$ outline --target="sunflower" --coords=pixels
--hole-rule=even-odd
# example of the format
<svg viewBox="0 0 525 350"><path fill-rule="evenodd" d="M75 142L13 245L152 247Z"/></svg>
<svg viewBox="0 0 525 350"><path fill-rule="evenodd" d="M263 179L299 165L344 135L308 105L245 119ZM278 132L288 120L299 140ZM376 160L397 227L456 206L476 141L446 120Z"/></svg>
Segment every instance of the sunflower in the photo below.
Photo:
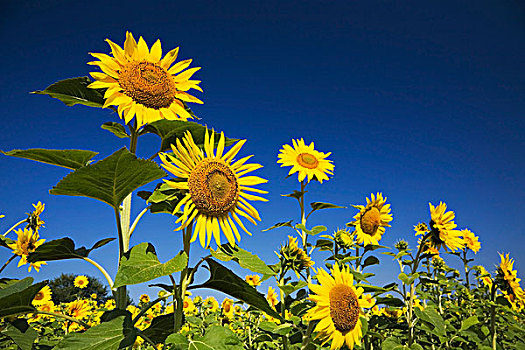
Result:
<svg viewBox="0 0 525 350"><path fill-rule="evenodd" d="M233 318L234 313L233 300L228 298L225 298L222 303L221 305L224 316L225 316L229 319Z"/></svg>
<svg viewBox="0 0 525 350"><path fill-rule="evenodd" d="M248 201L268 201L262 197L250 194L247 192L264 193L268 192L250 186L266 183L267 180L254 176L243 176L263 166L246 162L251 156L245 157L233 163L233 160L246 140L239 141L228 151L224 153L225 135L221 133L216 153L214 151L214 131L210 135L206 129L203 152L197 147L190 132L186 132L183 138L184 146L178 138L176 147L172 145L174 157L164 153L159 154L164 168L182 180L187 180L178 182L164 180L173 188L187 191L185 196L179 202L173 212L175 215L184 204L184 212L176 222L182 225L175 230L180 230L195 223L195 229L191 242L195 241L198 235L202 247L208 247L213 235L217 245L221 245L220 232L222 231L232 246L241 239L236 223L248 234L251 235L238 216L241 216L256 224L255 220L261 220L257 211Z"/></svg>
<svg viewBox="0 0 525 350"><path fill-rule="evenodd" d="M461 232L458 230L453 230L458 226L454 223L455 213L452 211L445 212L447 207L445 203L441 202L438 206L434 207L430 202L429 205L431 217L430 226L432 234L430 237L431 244L438 249L443 245L445 245L445 249L449 248L453 251L463 248L464 242L461 236Z"/></svg>
<svg viewBox="0 0 525 350"><path fill-rule="evenodd" d="M268 288L268 292L266 298L271 307L275 309L275 305L276 306L278 302L278 298L276 293L273 287L269 286Z"/></svg>
<svg viewBox="0 0 525 350"><path fill-rule="evenodd" d="M45 204L44 204L39 201L37 204L32 204L34 208L34 211L30 213L25 213L28 215L27 222L27 228L29 228L36 232L38 232L39 228L45 224L45 223L40 217L45 208Z"/></svg>
<svg viewBox="0 0 525 350"><path fill-rule="evenodd" d="M505 255L500 253L500 258L501 260L499 265L497 271L496 281L501 290L513 300L525 301L525 291L521 287L519 283L522 280L517 277L517 271L513 269L514 260L509 257L509 253Z"/></svg>
<svg viewBox="0 0 525 350"><path fill-rule="evenodd" d="M245 281L249 284L254 287L259 286L261 283L260 277L257 275L248 275L245 277Z"/></svg>
<svg viewBox="0 0 525 350"><path fill-rule="evenodd" d="M183 310L185 314L193 314L197 311L193 301L189 296L185 296L183 303Z"/></svg>
<svg viewBox="0 0 525 350"><path fill-rule="evenodd" d="M13 254L21 256L18 266L19 267L26 264L29 253L34 252L46 239L40 239L37 231L34 231L30 228L25 228L23 229L19 229L15 231L17 234L17 239L15 242L6 244L13 250ZM41 265L47 264L43 260L38 262L30 263L28 271L31 271L31 268L33 268L38 272Z"/></svg>
<svg viewBox="0 0 525 350"><path fill-rule="evenodd" d="M426 223L423 223L421 222L414 226L415 235L417 236L420 235L424 235L429 232L430 232Z"/></svg>
<svg viewBox="0 0 525 350"><path fill-rule="evenodd" d="M479 272L478 276L477 278L482 280L483 284L488 287L490 288L488 289L492 288L492 284L493 284L492 280L491 275L483 266L479 265L477 268Z"/></svg>
<svg viewBox="0 0 525 350"><path fill-rule="evenodd" d="M320 320L314 330L323 341L323 344L331 340L331 345L330 349L339 349L346 343L347 347L353 350L354 344L360 344L360 339L362 336L362 327L360 317L363 308L369 308L373 306L373 301L369 298L363 295L363 288L360 287L356 289L353 285L353 277L348 267L339 268L337 264L331 269L332 277L321 268L318 270L317 279L320 284L308 284L309 288L314 294L310 295L309 299L316 302L316 306L309 310L306 316L307 320Z"/></svg>
<svg viewBox="0 0 525 350"><path fill-rule="evenodd" d="M281 247L278 255L281 260L282 268L288 268L294 271L298 277L300 272L304 270L312 267L314 263L304 250L298 247L297 239L296 237L288 236L289 240L288 243Z"/></svg>
<svg viewBox="0 0 525 350"><path fill-rule="evenodd" d="M207 297L203 302L203 307L207 309L212 312L214 312L218 310L219 306L219 304L217 300L213 297Z"/></svg>
<svg viewBox="0 0 525 350"><path fill-rule="evenodd" d="M279 160L276 163L281 163L281 167L289 166L293 167L289 170L288 176L298 171L298 181L301 182L306 178L310 181L315 177L321 184L323 180L330 180L326 174L333 175L334 166L331 160L326 159L332 152L324 153L314 150L314 143L312 142L307 146L302 138L297 140L292 139L293 147L287 144L285 144L278 155Z"/></svg>
<svg viewBox="0 0 525 350"><path fill-rule="evenodd" d="M370 244L377 245L385 231L385 227L390 227L389 223L392 219L390 204L386 204L386 196L384 199L381 192L376 195L372 193L370 199L366 198L367 205L352 205L356 208L360 210L360 212L354 216L355 221L349 224L355 226L356 239L358 243L363 243L365 247Z"/></svg>
<svg viewBox="0 0 525 350"><path fill-rule="evenodd" d="M87 63L98 66L102 71L89 73L96 80L87 87L92 88L106 88L104 107L118 106L118 113L127 125L135 115L138 127L151 122L162 119L174 120L179 119L185 120L193 118L185 108L183 102L193 102L203 104L201 100L187 93L188 90L193 88L202 92L198 80L190 80L191 76L201 68L199 67L184 70L192 63L191 59L181 61L171 67L177 57L179 48L172 49L161 59L162 55L161 42L157 39L150 50L142 37L136 42L132 34L127 31L123 49L110 40L106 39L111 48L112 57L102 53L89 53L98 60Z"/></svg>
<svg viewBox="0 0 525 350"><path fill-rule="evenodd" d="M89 282L87 277L82 275L80 275L76 277L74 281L74 286L81 289L86 288Z"/></svg>
<svg viewBox="0 0 525 350"><path fill-rule="evenodd" d="M463 237L464 243L466 248L470 249L475 253L476 253L480 250L481 246L480 242L479 241L479 237L475 236L475 234L468 229L460 230Z"/></svg>
<svg viewBox="0 0 525 350"><path fill-rule="evenodd" d="M51 300L52 291L48 285L46 285L37 293L33 299L32 304L35 305L41 305Z"/></svg>
<svg viewBox="0 0 525 350"><path fill-rule="evenodd" d="M149 295L145 294L142 294L139 299L141 303L145 303L144 304L149 302L150 300L150 299Z"/></svg>
<svg viewBox="0 0 525 350"><path fill-rule="evenodd" d="M67 311L69 315L77 319L81 319L87 317L90 312L91 311L89 305L86 301L82 300L76 300L67 304Z"/></svg>
<svg viewBox="0 0 525 350"><path fill-rule="evenodd" d="M51 300L49 300L41 304L37 305L37 310L40 311L54 313L56 308L56 307L53 301ZM55 318L50 315L39 315L42 317L50 320L53 321L54 319Z"/></svg>

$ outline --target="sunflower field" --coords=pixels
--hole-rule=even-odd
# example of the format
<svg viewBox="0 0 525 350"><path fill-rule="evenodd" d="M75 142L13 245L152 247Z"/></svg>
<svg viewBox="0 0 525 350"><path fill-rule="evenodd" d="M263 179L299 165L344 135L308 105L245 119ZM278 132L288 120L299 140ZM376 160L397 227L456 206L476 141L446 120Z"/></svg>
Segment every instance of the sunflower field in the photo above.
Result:
<svg viewBox="0 0 525 350"><path fill-rule="evenodd" d="M251 235L261 218L255 202L266 201L265 179L256 174L262 166L241 150L247 140L229 139L222 130L208 129L189 107L203 102L193 95L203 91L193 76L201 67L192 67L192 59L177 61L179 47L163 54L160 39L150 46L127 31L123 47L107 39L109 54L93 53L91 76L61 80L36 93L56 98L68 106L81 105L111 110L121 118L101 125L123 142L122 147L104 158L95 159L97 151L69 149L17 149L1 152L6 156L24 158L68 169L69 173L50 190L51 194L92 198L105 203L115 217L115 235L92 243L91 247L76 246L74 236L51 240L45 239L45 203L34 203L30 213L18 221L0 214L0 245L11 253L0 269L0 348L13 349L301 349L413 349L525 349L525 294L509 254L501 253L496 270L476 264L475 257L481 246L479 237L468 229L458 229L453 211L443 202L429 204L429 215L407 229L420 239L414 248L401 239L391 248L380 244L395 215L385 193L363 194L363 201L352 206L356 214L332 233L325 225L310 226L308 219L318 211L343 207L308 198L308 186L320 186L335 175L330 153L323 153L303 139L293 139L278 151L277 166L285 168L294 188L286 196L297 211L297 220L283 221L263 230L281 230L286 238L275 248L278 262L269 264L240 245L242 235ZM2 272L11 263L36 272L57 260L81 260L99 270L112 294L106 302L99 301L96 294L69 302L55 302L48 281L34 283L33 278L11 279ZM174 215L174 231L182 236L182 246L173 248L174 256L161 263L152 242L143 242L130 246L130 239L143 215L162 214ZM397 262L400 269L387 285L377 285L369 268L380 263L379 256ZM97 260L97 249L115 241L119 245L114 257L119 270L112 276ZM141 158L137 153L137 143L146 134L158 137L159 151ZM148 285L152 292L141 296L137 303L128 303L128 285ZM146 207L134 218L131 214L131 196L141 197ZM208 253L190 264L191 245L201 245ZM73 286L78 293L91 283L85 275L76 275ZM199 289L210 289L222 293L223 299L200 297ZM252 272L242 277L231 270L239 266ZM206 280L194 278L197 271L208 271ZM261 281L273 281L266 291L261 288ZM156 185L153 191L140 190L148 184ZM165 282L151 284L160 277ZM460 264L461 271L449 266Z"/></svg>

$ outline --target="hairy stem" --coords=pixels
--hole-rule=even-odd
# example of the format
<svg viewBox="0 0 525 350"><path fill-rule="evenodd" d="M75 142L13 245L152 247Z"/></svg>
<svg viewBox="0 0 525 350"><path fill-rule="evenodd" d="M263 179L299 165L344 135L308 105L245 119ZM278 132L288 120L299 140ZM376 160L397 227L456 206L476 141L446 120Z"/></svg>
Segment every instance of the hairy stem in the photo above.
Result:
<svg viewBox="0 0 525 350"><path fill-rule="evenodd" d="M9 232L13 230L19 225L23 223L27 222L27 219L24 219L18 222L6 231L3 235L5 237Z"/></svg>

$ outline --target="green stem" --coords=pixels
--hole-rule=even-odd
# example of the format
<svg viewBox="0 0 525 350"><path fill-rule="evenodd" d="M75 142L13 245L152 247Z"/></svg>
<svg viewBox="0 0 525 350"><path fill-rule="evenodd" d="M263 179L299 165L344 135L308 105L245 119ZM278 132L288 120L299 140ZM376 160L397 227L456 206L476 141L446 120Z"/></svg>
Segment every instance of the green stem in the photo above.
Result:
<svg viewBox="0 0 525 350"><path fill-rule="evenodd" d="M493 303L495 302L496 286L494 282L491 289L491 300L493 304L492 306L491 304L490 315L490 330L492 342L492 350L496 350L497 346L496 341L497 336L496 335L495 323L496 305Z"/></svg>
<svg viewBox="0 0 525 350"><path fill-rule="evenodd" d="M123 239L123 235L120 216L119 209L115 207L115 215L119 240L119 257L118 264L120 268L120 262L125 252ZM126 286L122 286L117 288L116 295L116 308L123 310L126 308L127 298L127 291Z"/></svg>
<svg viewBox="0 0 525 350"><path fill-rule="evenodd" d="M79 324L87 329L91 328L90 327L89 325L82 321L74 318L67 315L62 314L58 313L44 311L36 310L38 311L30 312L31 313L38 314L49 315L51 316L65 319ZM27 314L25 313L19 313L22 314Z"/></svg>
<svg viewBox="0 0 525 350"><path fill-rule="evenodd" d="M3 234L4 237L11 231L13 230L19 225L25 222L27 222L27 218L25 219L24 219L18 222L9 229Z"/></svg>
<svg viewBox="0 0 525 350"><path fill-rule="evenodd" d="M92 264L93 265L103 274L106 279L111 290L113 290L113 284L114 284L112 279L106 270L99 264L90 258L84 257L83 260Z"/></svg>
<svg viewBox="0 0 525 350"><path fill-rule="evenodd" d="M310 321L309 321L306 332L303 337L302 341L301 350L302 350L306 349L311 340L311 336L310 336L314 328L314 322Z"/></svg>
<svg viewBox="0 0 525 350"><path fill-rule="evenodd" d="M15 259L18 255L14 255L10 257L0 269L0 273L7 267L9 263Z"/></svg>
<svg viewBox="0 0 525 350"><path fill-rule="evenodd" d="M301 182L301 186L300 191L302 194L299 201L300 209L301 224L305 226L306 228L306 222L304 204L304 190L306 186L304 180ZM303 249L306 253L307 245L306 247L307 241L307 235L305 231L301 229L301 235L303 247Z"/></svg>
<svg viewBox="0 0 525 350"><path fill-rule="evenodd" d="M182 325L183 311L183 303L188 285L191 278L189 274L189 266L190 242L192 234L193 222L192 222L184 229L183 238L183 248L188 258L186 267L184 269L181 273L179 290L176 294L177 304L174 327L174 331L177 332L181 329Z"/></svg>
<svg viewBox="0 0 525 350"><path fill-rule="evenodd" d="M468 247L465 247L465 248L463 252L463 258L462 258L464 265L465 275L466 285L467 289L470 289L469 277L469 273L467 257L467 253Z"/></svg>

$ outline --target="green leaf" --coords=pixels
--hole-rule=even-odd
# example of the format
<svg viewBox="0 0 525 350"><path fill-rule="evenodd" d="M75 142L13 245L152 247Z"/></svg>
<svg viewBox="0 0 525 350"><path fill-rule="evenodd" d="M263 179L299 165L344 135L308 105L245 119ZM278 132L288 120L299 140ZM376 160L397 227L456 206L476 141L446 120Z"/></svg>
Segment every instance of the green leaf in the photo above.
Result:
<svg viewBox="0 0 525 350"><path fill-rule="evenodd" d="M295 281L282 286L280 285L277 286L285 293L285 295L293 294L292 293L308 285L305 281Z"/></svg>
<svg viewBox="0 0 525 350"><path fill-rule="evenodd" d="M415 343L410 346L410 350L423 350L423 347L420 345L416 343Z"/></svg>
<svg viewBox="0 0 525 350"><path fill-rule="evenodd" d="M381 348L383 350L392 350L396 347L400 345L401 345L401 343L399 339L394 337L388 337L390 338L386 338L382 343Z"/></svg>
<svg viewBox="0 0 525 350"><path fill-rule="evenodd" d="M208 288L220 291L244 302L266 313L271 316L282 320L281 316L269 305L264 295L260 293L246 282L224 266L211 259L206 259L210 273L210 279L203 284L195 286L190 286L189 289L200 288Z"/></svg>
<svg viewBox="0 0 525 350"><path fill-rule="evenodd" d="M114 238L106 238L98 241L89 249L82 247L75 249L75 244L69 237L58 239L47 242L38 247L34 252L30 253L27 260L31 263L42 261L50 261L70 259L81 259L87 257L92 250L99 248L116 239Z"/></svg>
<svg viewBox="0 0 525 350"><path fill-rule="evenodd" d="M141 198L145 199L149 205L149 209L151 213L159 213L178 214L173 212L177 205L180 200L183 199L186 193L182 190L176 189L172 187L165 183L159 183L153 192L149 192L141 191L138 193Z"/></svg>
<svg viewBox="0 0 525 350"><path fill-rule="evenodd" d="M424 321L428 322L434 326L434 333L439 336L445 336L446 334L444 321L442 317L434 308L430 307L426 307L422 312L419 308L414 308L414 311L417 317Z"/></svg>
<svg viewBox="0 0 525 350"><path fill-rule="evenodd" d="M313 236L325 231L327 231L327 228L325 226L319 225L318 226L314 226L311 230L310 236L311 235Z"/></svg>
<svg viewBox="0 0 525 350"><path fill-rule="evenodd" d="M473 315L475 316L470 316L470 317L462 321L461 324L460 332L466 330L471 327L479 323L477 316Z"/></svg>
<svg viewBox="0 0 525 350"><path fill-rule="evenodd" d="M237 246L232 247L230 244L224 244L219 246L216 251L211 249L212 256L220 260L225 261L235 260L241 267L248 269L253 272L258 273L265 275L276 275L276 273L265 264L258 256L251 253Z"/></svg>
<svg viewBox="0 0 525 350"><path fill-rule="evenodd" d="M408 275L404 273L400 273L398 276L398 279L402 281L405 285L408 285L409 283L409 279Z"/></svg>
<svg viewBox="0 0 525 350"><path fill-rule="evenodd" d="M377 297L376 300L376 304L382 304L395 307L401 307L405 305L403 301L400 299L394 297L388 296L386 297Z"/></svg>
<svg viewBox="0 0 525 350"><path fill-rule="evenodd" d="M279 325L274 322L264 321L263 321L259 323L259 328L265 331L273 333L279 335L287 335L293 328L292 324L286 323Z"/></svg>
<svg viewBox="0 0 525 350"><path fill-rule="evenodd" d="M106 122L101 125L101 128L109 131L119 138L127 138L131 137L127 134L125 127L122 124L115 122Z"/></svg>
<svg viewBox="0 0 525 350"><path fill-rule="evenodd" d="M8 245L8 244L12 244L17 242L9 238L2 235L0 235L0 246L2 246L11 249Z"/></svg>
<svg viewBox="0 0 525 350"><path fill-rule="evenodd" d="M174 317L174 313L171 313L158 316L153 319L150 326L141 332L143 334L155 343L163 343L170 334L173 333Z"/></svg>
<svg viewBox="0 0 525 350"><path fill-rule="evenodd" d="M366 258L362 266L363 268L363 269L368 266L379 264L380 262L378 258L374 256L370 256Z"/></svg>
<svg viewBox="0 0 525 350"><path fill-rule="evenodd" d="M69 350L117 350L122 340L124 340L123 325L125 316L120 316L110 321L101 323L100 325L90 328L83 333L71 333L65 337L62 341L58 343L54 350L66 349Z"/></svg>
<svg viewBox="0 0 525 350"><path fill-rule="evenodd" d="M266 229L262 230L262 232L268 231L276 228L285 227L285 226L293 228L292 223L293 220L290 220L286 222L281 222L274 225Z"/></svg>
<svg viewBox="0 0 525 350"><path fill-rule="evenodd" d="M31 303L35 296L47 283L47 281L40 282L36 284L31 285L33 278L28 277L10 284L0 290L0 317L3 317L24 312L31 312L35 310Z"/></svg>
<svg viewBox="0 0 525 350"><path fill-rule="evenodd" d="M319 210L325 209L340 208L346 208L345 206L341 206L329 203L319 202L313 202L309 204L312 208L312 212Z"/></svg>
<svg viewBox="0 0 525 350"><path fill-rule="evenodd" d="M188 350L189 346L189 340L183 335L179 333L172 333L172 334L168 336L165 342L166 345L171 345L170 350Z"/></svg>
<svg viewBox="0 0 525 350"><path fill-rule="evenodd" d="M0 333L8 337L15 342L18 347L22 350L31 350L34 342L38 336L38 333L32 328L29 325L25 319L16 319L13 321L6 327L7 328Z"/></svg>
<svg viewBox="0 0 525 350"><path fill-rule="evenodd" d="M149 281L159 277L166 276L184 269L187 265L188 258L185 252L181 252L176 256L165 263L160 263L157 257L154 246L150 243L143 242L135 246L127 253L121 259L119 268L116 275L113 288L117 288L121 286L140 283Z"/></svg>
<svg viewBox="0 0 525 350"><path fill-rule="evenodd" d="M82 196L88 197L100 200L118 209L118 207L125 197L139 187L166 176L165 172L159 168L157 164L148 160L139 159L125 148L122 148L110 156L96 163L80 168L64 177L49 193L59 195Z"/></svg>
<svg viewBox="0 0 525 350"><path fill-rule="evenodd" d="M304 196L304 194L308 191L300 191L294 190L293 193L281 195L281 196L294 198L298 200L302 197Z"/></svg>
<svg viewBox="0 0 525 350"><path fill-rule="evenodd" d="M192 134L193 139L197 146L204 146L204 138L206 127L194 122L175 120L167 120L163 119L147 124L144 128L141 134L152 133L161 137L161 144L160 151L164 151L169 150L171 144L176 144L176 140L177 138L181 139L187 130ZM239 140L236 139L232 139L225 137L225 147L229 146ZM215 132L214 141L217 146L220 137L220 133Z"/></svg>
<svg viewBox="0 0 525 350"><path fill-rule="evenodd" d="M17 149L5 152L0 150L4 155L27 159L75 170L84 166L86 166L93 157L99 153L97 152L86 150L78 150L74 149L66 150L42 149L35 148L33 149L21 150Z"/></svg>
<svg viewBox="0 0 525 350"><path fill-rule="evenodd" d="M182 338L177 335L170 335L166 341L176 345L174 349L195 350L243 350L244 348L243 343L230 329L219 326L212 326L207 329L205 335L201 337L197 337L185 342Z"/></svg>
<svg viewBox="0 0 525 350"><path fill-rule="evenodd" d="M102 108L104 101L104 95L105 89L92 89L87 87L92 81L86 76L84 77L79 77L62 80L55 83L49 86L43 91L34 91L33 94L49 95L50 97L58 99L68 106L72 106L76 104L80 104L92 107L97 107Z"/></svg>

